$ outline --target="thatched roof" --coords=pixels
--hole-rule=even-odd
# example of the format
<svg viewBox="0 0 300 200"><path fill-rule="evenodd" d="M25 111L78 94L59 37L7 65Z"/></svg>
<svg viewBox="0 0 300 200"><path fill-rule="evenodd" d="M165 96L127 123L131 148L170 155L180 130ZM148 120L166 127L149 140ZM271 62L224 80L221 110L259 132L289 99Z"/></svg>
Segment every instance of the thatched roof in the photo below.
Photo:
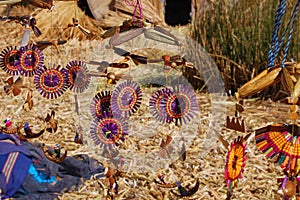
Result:
<svg viewBox="0 0 300 200"><path fill-rule="evenodd" d="M97 24L104 28L109 28L118 25L120 25L123 21L131 18L134 10L134 6L127 6L124 0L102 0L100 3L99 0L87 0L91 11L94 17L94 18L98 20ZM160 0L148 0L146 1L141 1L143 10L143 15L144 19L148 20L161 25L165 25L164 21L163 6Z"/></svg>
<svg viewBox="0 0 300 200"><path fill-rule="evenodd" d="M93 15L96 20L101 20L102 18L103 17L108 14L110 5L112 4L111 0L103 0L99 2L99 0L87 0L87 2L91 11Z"/></svg>

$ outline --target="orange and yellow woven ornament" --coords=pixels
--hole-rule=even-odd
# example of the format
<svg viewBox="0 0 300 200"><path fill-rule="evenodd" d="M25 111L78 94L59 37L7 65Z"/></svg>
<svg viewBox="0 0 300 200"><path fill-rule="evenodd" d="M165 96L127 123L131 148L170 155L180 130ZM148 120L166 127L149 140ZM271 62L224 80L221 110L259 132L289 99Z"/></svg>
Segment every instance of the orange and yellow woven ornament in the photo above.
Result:
<svg viewBox="0 0 300 200"><path fill-rule="evenodd" d="M231 189L233 189L232 188L239 178L242 178L242 173L245 166L246 156L246 144L243 137L240 136L237 138L231 143L230 148L227 154L226 160L226 164L224 173L227 186Z"/></svg>

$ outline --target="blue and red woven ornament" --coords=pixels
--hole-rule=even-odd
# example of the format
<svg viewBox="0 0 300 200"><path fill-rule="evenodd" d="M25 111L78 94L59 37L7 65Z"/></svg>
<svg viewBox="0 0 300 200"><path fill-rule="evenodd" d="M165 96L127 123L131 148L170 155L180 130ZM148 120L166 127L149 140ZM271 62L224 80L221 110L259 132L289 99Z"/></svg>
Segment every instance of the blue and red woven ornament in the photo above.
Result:
<svg viewBox="0 0 300 200"><path fill-rule="evenodd" d="M70 89L75 92L77 93L81 93L85 91L87 88L90 82L91 77L88 74L88 70L85 63L83 61L79 61L75 60L76 61L70 61L67 65L66 67L68 75L68 81L70 85Z"/></svg>
<svg viewBox="0 0 300 200"><path fill-rule="evenodd" d="M91 131L90 131L92 138L94 141L96 145L100 145L102 147L107 147L111 148L115 146L119 146L121 142L125 141L125 138L128 134L128 124L125 120L124 118L118 118L112 117L110 113L105 113L104 117L100 119L94 119L91 126Z"/></svg>
<svg viewBox="0 0 300 200"><path fill-rule="evenodd" d="M96 119L100 119L104 117L105 113L111 113L111 92L109 91L102 91L98 93L97 93L93 99L90 106L91 115Z"/></svg>
<svg viewBox="0 0 300 200"><path fill-rule="evenodd" d="M21 72L20 70L21 75L26 76L32 76L36 74L39 68L41 68L44 64L44 56L42 53L35 45L31 44L20 48L20 62Z"/></svg>
<svg viewBox="0 0 300 200"><path fill-rule="evenodd" d="M60 97L69 87L68 79L67 78L67 73L65 69L60 69L60 65L59 64L56 68L54 64L54 67L49 69L45 66L43 66L39 68L34 78L34 83L38 92L44 97L50 99L52 99Z"/></svg>
<svg viewBox="0 0 300 200"><path fill-rule="evenodd" d="M138 84L131 80L126 80L121 83L113 90L111 100L111 105L113 116L122 117L126 119L133 113L137 111L141 104L142 96L142 92Z"/></svg>
<svg viewBox="0 0 300 200"><path fill-rule="evenodd" d="M234 140L235 141L231 143L230 148L227 154L226 159L226 164L224 173L227 186L232 190L233 185L234 186L238 179L242 178L242 174L245 166L246 156L246 143L244 142L244 138L239 136L239 137Z"/></svg>
<svg viewBox="0 0 300 200"><path fill-rule="evenodd" d="M168 99L171 95L173 93L171 89L167 88L162 88L154 93L151 97L149 101L149 103L150 113L159 121L165 123L169 123L173 120L172 119L168 114L166 108L166 103Z"/></svg>
<svg viewBox="0 0 300 200"><path fill-rule="evenodd" d="M185 124L197 115L198 109L198 105L196 95L193 90L189 87L182 84L180 84L171 89L172 88L165 88L161 89L152 95L149 102L150 111L158 121L169 123L173 122L177 125Z"/></svg>
<svg viewBox="0 0 300 200"><path fill-rule="evenodd" d="M20 58L21 54L19 50L18 50L16 46L15 47L9 46L1 52L0 57L0 68L1 68L6 72L11 75L18 75L20 71L21 68L20 63Z"/></svg>
<svg viewBox="0 0 300 200"><path fill-rule="evenodd" d="M196 114L197 116L198 108L198 103L196 98L196 94L195 94L193 89L182 84L174 87L174 90L167 100L166 105L166 110L168 114L173 120L177 124L186 124L188 120L189 122Z"/></svg>

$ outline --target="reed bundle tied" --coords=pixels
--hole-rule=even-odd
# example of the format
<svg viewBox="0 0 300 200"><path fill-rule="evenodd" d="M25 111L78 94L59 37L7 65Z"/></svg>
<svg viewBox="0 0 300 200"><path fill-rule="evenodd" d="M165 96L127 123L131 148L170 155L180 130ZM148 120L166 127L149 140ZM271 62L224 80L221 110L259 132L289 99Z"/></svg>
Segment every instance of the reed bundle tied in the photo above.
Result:
<svg viewBox="0 0 300 200"><path fill-rule="evenodd" d="M281 83L282 89L290 94L293 94L299 96L299 94L298 90L300 91L299 85L300 71L300 63L288 62L287 63L286 61L284 69L280 66L274 66L276 67L266 69L244 85L240 88L236 94L237 99L251 96L275 84L280 81Z"/></svg>

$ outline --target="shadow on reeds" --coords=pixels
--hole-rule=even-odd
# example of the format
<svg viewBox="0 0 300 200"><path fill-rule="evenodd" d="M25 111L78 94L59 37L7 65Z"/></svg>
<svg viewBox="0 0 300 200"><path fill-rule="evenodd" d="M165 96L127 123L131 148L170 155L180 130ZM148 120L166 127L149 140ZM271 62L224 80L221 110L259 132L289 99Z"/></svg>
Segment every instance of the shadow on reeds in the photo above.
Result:
<svg viewBox="0 0 300 200"><path fill-rule="evenodd" d="M264 69L266 68L268 55L274 22L274 18L278 3L278 1L270 0L240 0L233 5L228 5L226 0L221 0L215 2L209 1L209 8L202 12L198 12L194 21L191 25L191 35L210 55L215 61L222 74L226 89L227 94L232 95L245 83ZM288 60L292 58L296 61L299 61L299 22L296 22L288 56ZM287 8L287 12L283 21L280 34L282 34L288 22L294 7L294 3L290 2ZM280 92L280 88L276 87L264 92L261 96L268 97L274 97L276 93ZM282 58L282 50L276 62L281 62Z"/></svg>

